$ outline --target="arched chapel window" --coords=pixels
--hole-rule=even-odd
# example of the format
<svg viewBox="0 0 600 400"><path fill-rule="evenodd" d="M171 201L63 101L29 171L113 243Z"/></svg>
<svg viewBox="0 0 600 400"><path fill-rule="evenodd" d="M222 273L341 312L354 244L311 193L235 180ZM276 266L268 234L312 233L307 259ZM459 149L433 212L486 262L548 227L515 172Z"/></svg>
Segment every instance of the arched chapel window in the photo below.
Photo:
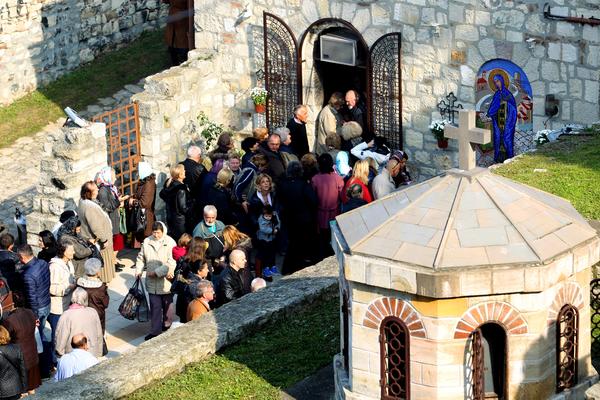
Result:
<svg viewBox="0 0 600 400"><path fill-rule="evenodd" d="M409 331L405 324L399 319L395 317L387 317L381 322L380 333L381 385L381 400L392 400L409 399L410 385L410 375L409 371L410 363L409 356L410 352L409 345Z"/></svg>
<svg viewBox="0 0 600 400"><path fill-rule="evenodd" d="M577 384L577 370L578 348L578 310L570 304L566 304L561 309L557 316L556 333L556 352L557 358L556 362L557 370L557 375L556 379L557 385L556 392L561 392L565 389L573 387Z"/></svg>

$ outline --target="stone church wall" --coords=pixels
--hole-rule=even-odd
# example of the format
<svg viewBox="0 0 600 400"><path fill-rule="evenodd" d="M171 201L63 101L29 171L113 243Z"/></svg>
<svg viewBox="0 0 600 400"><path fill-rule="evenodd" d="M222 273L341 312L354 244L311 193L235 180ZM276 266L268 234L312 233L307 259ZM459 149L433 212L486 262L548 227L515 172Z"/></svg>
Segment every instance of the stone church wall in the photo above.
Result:
<svg viewBox="0 0 600 400"><path fill-rule="evenodd" d="M476 75L480 67L488 60L505 59L517 64L527 75L533 91L533 131L542 129L547 118L544 114L545 94L554 94L561 101L559 114L548 122L548 128L556 128L571 122L589 124L599 120L598 98L599 94L598 69L600 62L600 28L546 19L543 15L543 1L513 2L491 0L417 0L362 2L358 1L292 0L253 0L246 6L235 0L227 1L195 0L196 47L216 51L222 59L219 75L234 98L235 106L243 113L251 112L248 87L261 82L259 71L263 68L262 12L266 11L280 16L290 27L298 40L309 25L322 18L338 17L352 23L370 47L383 33L402 32L403 141L421 180L457 164L455 143L447 150L440 150L428 127L432 119L439 119L436 104L450 92L454 92L465 108L475 108ZM553 14L590 17L600 17L600 9L583 0L569 1L549 1ZM320 105L311 105L311 119L315 119ZM231 123L242 127L242 123Z"/></svg>
<svg viewBox="0 0 600 400"><path fill-rule="evenodd" d="M166 5L161 5L161 0L103 0L5 0L0 2L0 104L6 104L24 95L38 87L45 85L78 66L92 60L104 51L115 48L138 37L143 31L155 29L163 22L166 15Z"/></svg>

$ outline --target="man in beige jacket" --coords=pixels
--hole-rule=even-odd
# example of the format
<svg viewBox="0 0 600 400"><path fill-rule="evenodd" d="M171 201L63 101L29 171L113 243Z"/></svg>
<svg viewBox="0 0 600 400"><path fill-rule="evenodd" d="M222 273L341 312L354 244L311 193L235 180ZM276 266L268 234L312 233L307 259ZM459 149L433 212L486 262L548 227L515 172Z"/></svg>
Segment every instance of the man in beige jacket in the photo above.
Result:
<svg viewBox="0 0 600 400"><path fill-rule="evenodd" d="M144 340L149 340L170 328L173 320L174 309L173 304L173 295L170 291L171 287L170 281L173 277L176 263L172 256L172 251L176 244L174 240L167 235L167 228L164 223L157 221L152 228L152 235L145 239L142 245L136 261L136 276L140 277L144 269L146 270L146 278L145 282L147 291L149 295L151 318L151 330Z"/></svg>
<svg viewBox="0 0 600 400"><path fill-rule="evenodd" d="M331 95L328 104L320 112L317 119L316 130L317 130L315 144L313 151L319 155L329 151L325 143L327 135L331 133L341 134L341 128L343 124L343 120L338 111L344 106L344 98L342 92L336 92Z"/></svg>

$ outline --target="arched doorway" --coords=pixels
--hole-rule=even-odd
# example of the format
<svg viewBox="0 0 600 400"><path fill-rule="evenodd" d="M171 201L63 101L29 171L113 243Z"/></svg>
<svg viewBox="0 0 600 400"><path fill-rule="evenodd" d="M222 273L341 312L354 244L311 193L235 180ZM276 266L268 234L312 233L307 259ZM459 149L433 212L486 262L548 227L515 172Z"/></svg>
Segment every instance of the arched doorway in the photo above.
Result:
<svg viewBox="0 0 600 400"><path fill-rule="evenodd" d="M467 343L465 373L469 383L465 397L471 400L498 399L497 400L508 399L507 371L508 359L507 334L503 326L494 322L487 322L478 327L470 336Z"/></svg>
<svg viewBox="0 0 600 400"><path fill-rule="evenodd" d="M263 15L264 43L265 85L268 92L266 112L266 120L267 128L272 129L286 124L296 104L305 104L308 108L310 117L306 126L309 144L314 143L315 118L329 97L325 95L356 84L365 92L364 101L367 126L370 133L386 138L393 148L401 149L403 144L402 133L402 101L401 36L399 32L388 33L376 40L370 48L356 29L349 22L334 18L322 19L311 24L303 34L299 44L289 26L279 17L264 11ZM331 32L352 37L357 43L358 63L351 69L343 71L337 67L320 65L320 60L315 58L315 47L321 35ZM331 83L322 83L322 77L334 78ZM342 74L340 80L335 77L338 73ZM340 85L339 81L348 82Z"/></svg>
<svg viewBox="0 0 600 400"><path fill-rule="evenodd" d="M370 104L368 100L369 54L369 48L362 36L351 23L338 18L326 18L314 22L306 30L301 37L299 45L300 72L302 79L302 96L304 103L309 107L310 115L317 116L322 107L326 105L332 93L339 91L343 93L350 89L357 90L362 97L365 114L369 116ZM321 53L320 41L323 35L328 35L356 41L356 65L352 66L329 62L320 59ZM307 125L307 132L314 135L315 128L313 117ZM314 137L309 138L309 143L314 142Z"/></svg>

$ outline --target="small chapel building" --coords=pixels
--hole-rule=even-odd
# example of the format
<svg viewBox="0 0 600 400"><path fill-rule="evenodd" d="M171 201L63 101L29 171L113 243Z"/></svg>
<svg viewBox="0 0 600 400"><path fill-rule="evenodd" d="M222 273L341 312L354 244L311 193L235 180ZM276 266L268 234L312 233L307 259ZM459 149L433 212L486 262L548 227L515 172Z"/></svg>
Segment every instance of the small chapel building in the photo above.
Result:
<svg viewBox="0 0 600 400"><path fill-rule="evenodd" d="M474 167L474 155L464 156L461 152L461 167L395 193L337 217L332 232L332 241L340 267L342 353L334 358L336 399L477 399L582 399L584 391L597 377L590 358L590 293L591 267L600 260L600 239L582 216L564 199L496 175L484 168ZM471 137L484 133L471 127L464 133ZM461 122L467 121L468 112L461 112Z"/></svg>

